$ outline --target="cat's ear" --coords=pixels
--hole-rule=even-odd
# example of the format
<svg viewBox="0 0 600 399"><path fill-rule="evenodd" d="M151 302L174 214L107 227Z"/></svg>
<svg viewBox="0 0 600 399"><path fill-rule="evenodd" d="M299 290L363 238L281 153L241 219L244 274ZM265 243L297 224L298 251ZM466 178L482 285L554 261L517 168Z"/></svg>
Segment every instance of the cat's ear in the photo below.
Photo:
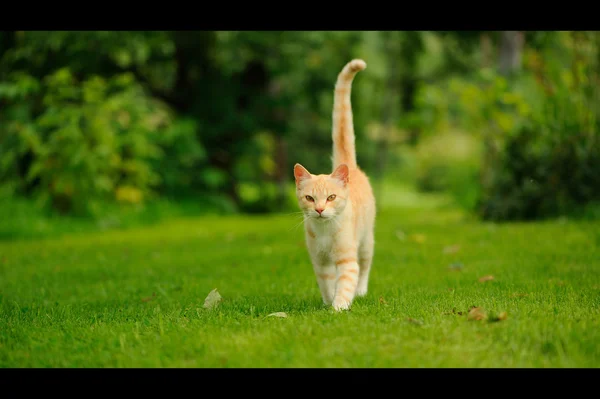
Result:
<svg viewBox="0 0 600 399"><path fill-rule="evenodd" d="M308 170L301 165L297 163L296 163L294 167L294 174L296 182L296 184L299 184L303 180L312 178L312 177Z"/></svg>
<svg viewBox="0 0 600 399"><path fill-rule="evenodd" d="M349 179L349 169L347 165L345 164L340 164L334 171L331 175L331 177L335 178L341 181L344 185L348 183Z"/></svg>

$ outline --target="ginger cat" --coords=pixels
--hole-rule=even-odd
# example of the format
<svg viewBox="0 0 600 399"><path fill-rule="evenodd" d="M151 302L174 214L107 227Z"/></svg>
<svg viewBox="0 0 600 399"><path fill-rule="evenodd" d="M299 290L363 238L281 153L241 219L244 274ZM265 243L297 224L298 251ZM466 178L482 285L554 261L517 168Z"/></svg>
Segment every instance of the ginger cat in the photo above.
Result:
<svg viewBox="0 0 600 399"><path fill-rule="evenodd" d="M333 139L333 172L329 174L312 174L298 162L294 167L294 174L296 182L296 193L299 205L304 214L305 239L324 304L333 306L336 311L349 309L356 295L363 296L367 294L369 277L374 251L374 230L376 211L374 195L367 176L359 168L356 161L353 116L351 105L351 92L352 82L357 72L366 68L366 64L363 60L355 59L346 64L337 78L334 95L332 139Z"/></svg>

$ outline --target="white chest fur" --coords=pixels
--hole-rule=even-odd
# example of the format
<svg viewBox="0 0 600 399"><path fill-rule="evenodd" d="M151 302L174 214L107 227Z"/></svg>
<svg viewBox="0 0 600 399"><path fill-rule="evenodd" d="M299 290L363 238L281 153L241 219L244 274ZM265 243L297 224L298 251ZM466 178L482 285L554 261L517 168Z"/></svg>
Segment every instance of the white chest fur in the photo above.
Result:
<svg viewBox="0 0 600 399"><path fill-rule="evenodd" d="M332 251L336 234L339 230L339 227L333 222L328 222L326 221L322 222L318 221L314 222L310 221L307 226L308 230L313 236L309 237L309 241L313 250L317 252L322 257L328 258Z"/></svg>

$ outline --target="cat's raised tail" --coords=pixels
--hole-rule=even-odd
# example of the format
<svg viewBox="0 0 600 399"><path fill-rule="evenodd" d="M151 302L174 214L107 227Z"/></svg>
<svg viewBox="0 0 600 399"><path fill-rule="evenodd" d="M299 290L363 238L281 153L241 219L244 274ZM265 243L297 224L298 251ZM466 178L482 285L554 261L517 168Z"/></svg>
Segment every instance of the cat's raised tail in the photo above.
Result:
<svg viewBox="0 0 600 399"><path fill-rule="evenodd" d="M340 164L345 164L350 168L357 167L355 145L355 138L353 120L353 114L351 104L351 96L352 82L356 73L366 68L366 62L361 59L354 59L347 63L339 74L336 82L334 94L333 117L333 126L332 130L333 146L333 169L337 168Z"/></svg>

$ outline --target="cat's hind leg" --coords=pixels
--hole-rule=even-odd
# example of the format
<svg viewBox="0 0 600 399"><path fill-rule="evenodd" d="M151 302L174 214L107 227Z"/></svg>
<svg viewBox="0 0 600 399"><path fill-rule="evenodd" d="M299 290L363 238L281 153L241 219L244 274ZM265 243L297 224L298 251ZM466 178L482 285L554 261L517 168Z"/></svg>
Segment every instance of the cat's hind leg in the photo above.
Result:
<svg viewBox="0 0 600 399"><path fill-rule="evenodd" d="M361 297L366 295L368 290L369 277L371 269L374 252L374 236L371 231L366 237L359 247L359 253L358 251L359 259L359 276L357 288L356 295Z"/></svg>

